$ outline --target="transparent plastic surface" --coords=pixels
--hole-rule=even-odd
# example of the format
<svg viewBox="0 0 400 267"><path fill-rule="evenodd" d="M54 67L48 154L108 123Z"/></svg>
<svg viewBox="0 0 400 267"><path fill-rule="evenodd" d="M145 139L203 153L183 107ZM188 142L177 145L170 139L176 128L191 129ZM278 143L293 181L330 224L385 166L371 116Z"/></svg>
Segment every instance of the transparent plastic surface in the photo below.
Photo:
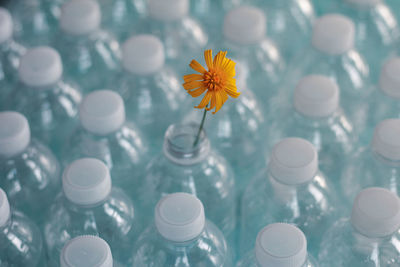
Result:
<svg viewBox="0 0 400 267"><path fill-rule="evenodd" d="M254 250L247 252L243 258L239 261L237 262L236 267L258 267L260 266L257 261ZM319 266L316 260L310 255L309 254L306 260L303 265L299 266L300 267L317 267Z"/></svg>

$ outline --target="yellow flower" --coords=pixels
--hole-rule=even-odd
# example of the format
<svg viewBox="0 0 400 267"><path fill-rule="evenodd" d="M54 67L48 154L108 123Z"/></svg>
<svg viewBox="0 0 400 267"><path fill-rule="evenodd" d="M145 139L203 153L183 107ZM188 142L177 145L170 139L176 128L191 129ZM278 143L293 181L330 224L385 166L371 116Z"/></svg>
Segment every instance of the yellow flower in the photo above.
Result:
<svg viewBox="0 0 400 267"><path fill-rule="evenodd" d="M188 74L183 77L184 81L183 88L193 97L198 97L206 92L199 105L194 108L210 110L215 108L214 115L221 108L229 96L236 98L241 94L237 90L235 77L235 62L225 57L227 53L226 51L220 51L212 60L212 50L206 50L204 53L205 60L208 68L208 71L195 60L192 60L189 66L201 74ZM210 103L209 107L206 106Z"/></svg>

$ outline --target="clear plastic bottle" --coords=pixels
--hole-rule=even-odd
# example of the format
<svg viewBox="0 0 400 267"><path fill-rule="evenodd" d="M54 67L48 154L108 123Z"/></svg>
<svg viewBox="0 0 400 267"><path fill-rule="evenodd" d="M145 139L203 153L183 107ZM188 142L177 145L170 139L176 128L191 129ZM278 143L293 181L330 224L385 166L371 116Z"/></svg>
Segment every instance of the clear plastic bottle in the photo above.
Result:
<svg viewBox="0 0 400 267"><path fill-rule="evenodd" d="M385 62L381 71L379 82L373 89L373 91L369 97L368 101L367 112L366 129L361 133L360 141L364 144L368 144L372 137L374 129L382 120L390 118L400 118L400 79L399 81L400 73L400 57L394 57Z"/></svg>
<svg viewBox="0 0 400 267"><path fill-rule="evenodd" d="M266 31L267 24L265 15L260 9L249 6L240 6L230 11L225 15L223 29L223 39L216 45L221 49L229 51L229 55L249 73L251 73L251 79L249 79L249 85L255 94L266 107L270 104L272 97L277 95L278 91L277 87L281 80L286 68L286 65L279 49L272 40L268 38Z"/></svg>
<svg viewBox="0 0 400 267"><path fill-rule="evenodd" d="M398 53L398 43L400 40L400 28L396 17L393 12L383 0L339 0L341 1L332 2L333 6L331 9L347 16L354 22L356 35L355 36L355 45L360 52L366 59L370 68L370 76L375 83L378 79L381 68L384 61Z"/></svg>
<svg viewBox="0 0 400 267"><path fill-rule="evenodd" d="M241 94L239 98L226 102L223 107L215 116L211 116L205 121L204 128L206 133L214 147L222 154L229 163L233 170L236 178L235 185L238 198L246 187L251 178L261 169L265 168L265 161L263 145L265 144L266 122L263 112L263 107L254 94L248 84L248 74L245 69L238 63L236 66L236 81L237 87ZM197 109L193 109L193 111L187 114L184 119L184 123L201 121L202 112Z"/></svg>
<svg viewBox="0 0 400 267"><path fill-rule="evenodd" d="M4 102L6 97L15 84L18 78L18 69L20 62L20 58L26 51L25 47L14 41L12 36L13 30L13 25L12 18L10 14L7 9L0 7L0 111L5 104Z"/></svg>
<svg viewBox="0 0 400 267"><path fill-rule="evenodd" d="M286 62L290 62L296 51L303 49L307 44L311 36L312 26L316 17L312 0L292 0L286 1L264 0L244 0L244 3L254 5L260 7L267 15L267 31L268 37L275 41L278 47L280 48L282 55L286 60Z"/></svg>
<svg viewBox="0 0 400 267"><path fill-rule="evenodd" d="M50 208L44 228L44 234L47 246L50 266L58 266L61 251L66 242L72 238L81 235L97 235L107 241L113 252L113 257L121 262L127 262L130 256L131 248L137 237L141 227L138 220L138 215L129 197L119 188L111 185L111 178L108 169L104 163L97 159L89 158L83 158L73 162L64 170L63 177L63 193L56 198Z"/></svg>
<svg viewBox="0 0 400 267"><path fill-rule="evenodd" d="M30 123L32 134L49 146L56 155L59 155L61 146L71 130L77 123L78 107L82 97L80 89L75 85L70 83L63 78L63 68L60 56L57 51L49 47L37 47L28 50L26 54L21 58L21 62L19 68L19 82L7 97L6 108L18 111L25 115Z"/></svg>
<svg viewBox="0 0 400 267"><path fill-rule="evenodd" d="M20 1L10 1L8 7L12 15L14 24L14 36L17 41L27 46L49 45L51 43L57 28L57 22L56 20L45 6L43 0L22 0Z"/></svg>
<svg viewBox="0 0 400 267"><path fill-rule="evenodd" d="M59 191L61 186L60 171L59 163L49 149L36 140L31 138L29 124L25 117L20 113L4 111L0 113L0 146L0 187L6 191L10 199L11 205L22 211L39 224L43 222L47 203L53 199Z"/></svg>
<svg viewBox="0 0 400 267"><path fill-rule="evenodd" d="M365 123L367 98L371 91L368 66L366 62L359 52L355 48L355 24L348 18L338 14L329 14L323 16L316 20L314 24L311 42L308 48L299 53L289 68L281 89L283 99L290 99L297 82L303 77L312 74L326 75L335 81L341 90L340 95L340 102L345 112L353 123L356 128L362 131Z"/></svg>
<svg viewBox="0 0 400 267"><path fill-rule="evenodd" d="M121 95L124 100L127 111L127 117L133 121L141 130L146 137L151 140L152 152L155 148L158 152L160 146L162 145L163 135L170 124L177 121L185 111L187 96L182 87L180 79L172 68L165 63L164 47L160 40L154 35L135 35L128 40L122 45L124 71L116 77L115 86L116 91Z"/></svg>
<svg viewBox="0 0 400 267"><path fill-rule="evenodd" d="M46 266L43 243L41 233L38 227L28 218L23 214L10 208L6 193L0 188L0 265L5 267L12 266L24 266L41 267Z"/></svg>
<svg viewBox="0 0 400 267"><path fill-rule="evenodd" d="M84 157L93 157L102 160L107 166L110 169L114 184L127 189L130 196L136 196L136 192L139 180L143 177L145 166L149 159L148 152L147 143L133 123L125 119L125 107L122 99L117 93L106 90L98 90L87 95L81 103L79 115L81 125L77 127L67 139L64 146L62 156L64 165L68 164L72 161Z"/></svg>
<svg viewBox="0 0 400 267"><path fill-rule="evenodd" d="M267 131L267 152L269 152L276 143L284 137L289 137L294 136L305 139L312 143L318 151L319 157L320 168L336 186L338 186L342 168L356 147L357 138L352 123L344 113L339 103L339 89L336 83L326 76L320 75L310 75L301 79L295 87L292 107L288 109L283 108L280 118L285 118L280 120L275 119L269 123L270 126Z"/></svg>
<svg viewBox="0 0 400 267"><path fill-rule="evenodd" d="M109 267L118 266L113 260L112 254L109 244L101 238L97 236L89 235L82 235L84 236L79 236L72 239L65 244L62 250L60 260L60 267Z"/></svg>
<svg viewBox="0 0 400 267"><path fill-rule="evenodd" d="M167 195L160 200L155 208L154 224L145 230L140 236L134 247L134 251L132 259L133 266L141 266L162 267L166 266L183 267L199 266L216 267L231 267L233 264L229 248L221 231L211 222L205 218L205 212L202 202L194 196L186 193L176 193Z"/></svg>
<svg viewBox="0 0 400 267"><path fill-rule="evenodd" d="M364 267L393 266L400 266L400 250L399 246L400 238L400 199L394 194L385 189L379 188L369 188L360 192L356 198L353 207L350 218L343 218L338 220L326 233L323 238L319 255L319 262L321 267L340 266Z"/></svg>
<svg viewBox="0 0 400 267"><path fill-rule="evenodd" d="M114 79L116 74L120 68L121 53L119 44L115 38L108 32L101 28L101 14L99 4L93 0L85 1L73 0L67 2L63 5L60 20L60 28L55 42L55 46L59 50L64 62L66 74L76 81L85 92L101 89L112 88Z"/></svg>
<svg viewBox="0 0 400 267"><path fill-rule="evenodd" d="M172 64L176 70L182 71L188 69L188 66L193 57L203 50L208 42L208 36L201 25L189 15L190 4L188 0L148 0L148 8L149 16L136 24L133 30L135 34L142 33L149 34L153 34L160 38L165 47L165 54L167 61Z"/></svg>
<svg viewBox="0 0 400 267"><path fill-rule="evenodd" d="M369 187L374 186L386 188L395 193L400 195L400 142L398 137L400 136L400 119L386 119L378 124L375 129L373 137L369 146L360 147L352 157L348 161L344 168L341 180L341 188L349 203L352 203L358 192L363 189Z"/></svg>
<svg viewBox="0 0 400 267"><path fill-rule="evenodd" d="M265 227L258 233L255 244L255 249L249 252L237 263L236 267L313 267L317 267L318 265L314 258L307 253L307 240L303 232L295 226L284 223L274 223Z"/></svg>
<svg viewBox="0 0 400 267"><path fill-rule="evenodd" d="M317 254L322 234L342 210L341 201L329 179L318 168L318 154L313 145L304 139L296 138L286 138L277 144L272 151L267 169L253 179L243 195L242 202L240 250L242 254L253 249L257 234L265 225L276 222L293 223L305 233L309 242L309 251L313 254Z"/></svg>
<svg viewBox="0 0 400 267"><path fill-rule="evenodd" d="M170 126L166 132L162 152L151 160L147 167L143 182L139 191L140 200L138 203L144 207L143 210L147 211L152 210L156 203L156 201L166 194L177 192L186 192L196 195L203 203L207 212L207 217L219 227L230 241L235 228L236 222L235 179L230 166L227 163L224 158L211 149L209 141L204 131L201 131L198 143L194 146L195 137L198 132L199 125L195 124L178 124ZM150 218L153 214L147 214L146 218Z"/></svg>

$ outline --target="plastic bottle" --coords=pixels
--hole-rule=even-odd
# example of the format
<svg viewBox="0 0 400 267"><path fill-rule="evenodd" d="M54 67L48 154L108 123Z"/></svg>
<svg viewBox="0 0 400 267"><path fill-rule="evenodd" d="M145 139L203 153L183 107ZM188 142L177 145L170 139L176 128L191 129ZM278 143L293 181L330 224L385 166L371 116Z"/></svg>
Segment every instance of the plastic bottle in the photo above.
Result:
<svg viewBox="0 0 400 267"><path fill-rule="evenodd" d="M29 46L48 45L51 43L57 28L57 22L56 20L45 6L43 0L22 0L20 1L10 1L10 4L7 6L12 15L14 27L14 36L16 40L24 45Z"/></svg>
<svg viewBox="0 0 400 267"><path fill-rule="evenodd" d="M341 180L341 188L349 203L352 203L358 192L363 189L369 187L374 186L386 188L399 195L400 191L400 143L399 139L400 129L400 119L385 119L376 126L370 145L364 147L360 147L352 157L348 161L344 168Z"/></svg>
<svg viewBox="0 0 400 267"><path fill-rule="evenodd" d="M0 187L6 191L10 199L11 205L22 211L39 224L43 223L46 208L45 205L54 198L59 191L61 186L60 171L59 163L49 149L33 138L31 138L30 130L28 122L22 114L15 112L5 111L0 113L0 146Z"/></svg>
<svg viewBox="0 0 400 267"><path fill-rule="evenodd" d="M316 20L314 24L311 43L307 49L299 52L289 69L281 89L283 99L290 99L296 83L303 77L312 74L316 74L325 75L334 80L338 85L341 90L340 95L340 102L345 112L349 117L358 131L362 131L365 123L366 111L365 103L367 98L371 91L368 66L366 62L359 52L355 48L355 25L350 19L342 15L336 14L329 14L323 16Z"/></svg>
<svg viewBox="0 0 400 267"><path fill-rule="evenodd" d="M295 88L292 107L288 108L282 108L283 110L280 114L280 119L272 118L267 131L267 152L269 152L276 143L284 137L289 137L294 136L306 139L314 145L318 152L319 156L320 169L327 175L336 186L339 185L339 180L342 168L355 149L357 138L352 123L344 113L339 103L339 98L340 92L336 83L327 76L319 75L310 75L301 79Z"/></svg>
<svg viewBox="0 0 400 267"><path fill-rule="evenodd" d="M44 234L47 246L50 266L58 266L61 251L66 242L72 238L81 235L97 235L107 241L113 252L113 257L120 262L127 262L130 256L132 244L135 242L141 226L139 225L138 216L134 207L128 196L119 188L112 186L110 174L105 164L99 160L91 158L83 158L73 162L64 170L63 177L63 193L56 198L50 208L44 229Z"/></svg>
<svg viewBox="0 0 400 267"><path fill-rule="evenodd" d="M62 250L60 258L60 267L112 267L116 265L113 262L112 253L110 248L106 241L99 237L95 236L87 235L79 236L72 239L66 243Z"/></svg>
<svg viewBox="0 0 400 267"><path fill-rule="evenodd" d="M133 32L136 34L140 33L153 34L160 38L165 47L165 54L167 61L172 64L180 72L184 70L189 69L188 65L194 56L202 52L208 42L208 37L202 26L189 15L190 5L189 0L148 0L148 17L139 22L134 28Z"/></svg>
<svg viewBox="0 0 400 267"><path fill-rule="evenodd" d="M170 126L166 132L162 152L151 160L146 169L146 174L142 180L142 184L139 190L140 201L138 203L144 207L143 210L148 211L152 209L155 205L157 200L166 194L177 192L186 192L196 195L203 203L207 212L208 218L216 224L222 231L230 242L231 241L236 223L235 179L231 168L227 163L224 158L211 149L209 141L204 131L201 131L198 143L194 145L195 138L199 128L197 124L176 124ZM147 219L153 214L147 214Z"/></svg>
<svg viewBox="0 0 400 267"><path fill-rule="evenodd" d="M319 255L319 262L322 267L334 266L350 266L354 267L369 266L400 266L400 249L398 245L400 238L399 230L400 224L400 199L394 194L385 189L379 188L369 188L360 192L356 198L353 207L350 218L343 218L337 221L327 232L323 238Z"/></svg>
<svg viewBox="0 0 400 267"><path fill-rule="evenodd" d="M232 260L229 249L222 233L213 223L205 218L205 211L202 202L194 196L186 193L176 193L167 195L160 200L155 208L154 224L142 233L135 245L132 260L134 266L150 266L154 267L169 266L188 266L228 267L233 266Z"/></svg>
<svg viewBox="0 0 400 267"><path fill-rule="evenodd" d="M85 92L89 92L95 90L109 88L113 85L115 74L119 71L121 55L119 44L115 38L108 32L101 28L101 14L99 4L93 0L85 1L73 0L67 2L63 5L60 20L60 28L57 37L55 41L55 45L62 56L67 74L78 83Z"/></svg>
<svg viewBox="0 0 400 267"><path fill-rule="evenodd" d="M17 72L21 57L26 51L25 47L14 41L12 34L13 34L13 25L12 18L10 14L7 9L0 7L0 110L4 108L6 95L8 95L15 84L18 76Z"/></svg>
<svg viewBox="0 0 400 267"><path fill-rule="evenodd" d="M141 129L143 133L151 142L152 150L156 149L158 151L160 146L162 145L163 135L169 125L178 120L185 111L187 96L182 87L180 78L171 67L165 64L165 57L163 44L155 35L135 35L128 40L122 45L124 71L116 77L115 86L116 91L122 96L126 104L128 118L132 120Z"/></svg>
<svg viewBox="0 0 400 267"><path fill-rule="evenodd" d="M56 155L59 155L59 151L64 140L77 123L78 107L82 97L80 89L75 84L71 84L63 78L63 68L60 56L57 51L49 47L37 47L28 50L26 54L21 58L21 62L18 70L19 74L19 82L8 96L6 106L9 109L18 111L25 115L30 123L32 134L49 146Z"/></svg>
<svg viewBox="0 0 400 267"><path fill-rule="evenodd" d="M243 195L242 202L240 251L242 255L253 248L257 234L265 225L275 222L282 222L295 224L305 233L309 242L309 251L314 254L318 252L321 235L342 210L342 204L329 179L318 168L318 153L312 144L304 139L296 138L286 138L279 142L272 151L267 169L253 179Z"/></svg>
<svg viewBox="0 0 400 267"><path fill-rule="evenodd" d="M258 233L254 250L249 252L237 263L236 267L311 267L318 266L315 260L307 251L307 241L303 232L295 226L283 223L274 223L265 227Z"/></svg>
<svg viewBox="0 0 400 267"><path fill-rule="evenodd" d="M5 192L0 187L0 266L26 266L39 267L46 266L44 255L44 249L40 230L33 222L22 213L14 210L10 206Z"/></svg>
<svg viewBox="0 0 400 267"><path fill-rule="evenodd" d="M265 15L260 9L249 6L241 6L231 10L225 15L223 29L223 38L217 46L229 52L230 57L243 67L249 73L251 73L251 79L249 79L249 85L253 90L255 94L266 107L270 104L272 97L277 95L278 91L277 85L280 83L286 67L283 57L279 49L272 40L268 38L266 31L267 24Z"/></svg>
<svg viewBox="0 0 400 267"><path fill-rule="evenodd" d="M277 45L280 49L283 57L285 58L286 62L290 62L292 58L296 53L296 51L303 49L307 44L311 36L312 26L316 18L316 14L313 5L312 0L292 0L288 1L262 0L245 0L244 3L257 6L263 10L267 15L267 29L268 37L275 41Z"/></svg>
<svg viewBox="0 0 400 267"><path fill-rule="evenodd" d="M138 182L143 176L145 166L148 161L148 150L147 143L134 124L125 118L125 107L122 99L117 93L107 90L98 90L87 95L81 103L79 115L81 125L77 127L66 141L63 150L63 163L68 164L72 161L84 157L93 157L102 160L110 170L114 184L126 188L131 196L135 196Z"/></svg>

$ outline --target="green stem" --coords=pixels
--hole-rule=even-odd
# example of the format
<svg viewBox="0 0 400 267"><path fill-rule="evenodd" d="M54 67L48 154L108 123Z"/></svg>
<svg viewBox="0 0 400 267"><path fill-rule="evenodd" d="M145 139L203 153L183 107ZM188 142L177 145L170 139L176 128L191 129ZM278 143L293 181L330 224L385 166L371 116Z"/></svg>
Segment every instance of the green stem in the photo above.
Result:
<svg viewBox="0 0 400 267"><path fill-rule="evenodd" d="M194 147L198 144L201 132L203 128L207 112L207 109L204 109L204 111L200 126L198 132L196 136L196 138L193 144L193 148Z"/></svg>

